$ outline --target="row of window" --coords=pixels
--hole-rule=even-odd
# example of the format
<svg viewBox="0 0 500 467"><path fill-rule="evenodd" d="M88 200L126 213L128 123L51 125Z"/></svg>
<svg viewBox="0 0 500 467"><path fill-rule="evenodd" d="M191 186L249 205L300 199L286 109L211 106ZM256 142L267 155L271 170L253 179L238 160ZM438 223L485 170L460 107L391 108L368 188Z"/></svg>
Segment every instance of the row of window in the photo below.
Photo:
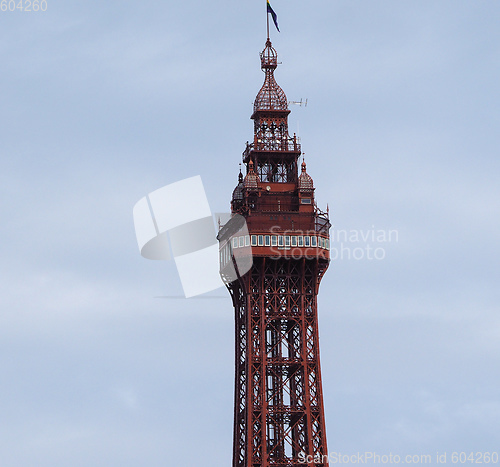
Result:
<svg viewBox="0 0 500 467"><path fill-rule="evenodd" d="M266 235L246 235L248 236L232 237L232 245L233 249L251 246L266 246L277 247L280 249L286 249L298 247L319 247L328 250L330 249L329 239L321 237L313 236Z"/></svg>
<svg viewBox="0 0 500 467"><path fill-rule="evenodd" d="M330 243L329 239L317 236L307 236L253 235L247 236L232 237L232 242L226 244L220 251L220 262L223 268L231 260L232 254L232 249L253 246L267 246L276 247L280 250L285 250L298 247L317 247L330 250Z"/></svg>
<svg viewBox="0 0 500 467"><path fill-rule="evenodd" d="M221 266L224 267L230 260L231 262L231 248L229 243L228 243L220 250L219 255L220 253L220 258L219 258Z"/></svg>

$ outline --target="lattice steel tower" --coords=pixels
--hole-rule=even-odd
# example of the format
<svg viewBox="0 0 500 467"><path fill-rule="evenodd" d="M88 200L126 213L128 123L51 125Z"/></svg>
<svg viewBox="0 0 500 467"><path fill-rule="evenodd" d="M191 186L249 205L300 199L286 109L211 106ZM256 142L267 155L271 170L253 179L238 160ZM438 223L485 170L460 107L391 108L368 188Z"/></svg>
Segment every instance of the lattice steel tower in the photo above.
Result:
<svg viewBox="0 0 500 467"><path fill-rule="evenodd" d="M288 132L288 102L285 94L275 80L274 73L277 66L277 55L269 38L260 57L265 80L255 100L252 118L254 122L254 138L242 153L247 175L240 174L231 202L232 218L219 232L221 271L232 297L235 310L236 338L236 359L233 467L255 467L328 466L320 361L317 308L317 295L320 281L329 264L329 214L320 211L315 204L313 180L306 172L306 163L302 162L299 176L298 165L301 149L296 136L291 137ZM253 262L249 272L235 272L245 259ZM241 228L244 217L249 231ZM304 464L305 456L316 461Z"/></svg>

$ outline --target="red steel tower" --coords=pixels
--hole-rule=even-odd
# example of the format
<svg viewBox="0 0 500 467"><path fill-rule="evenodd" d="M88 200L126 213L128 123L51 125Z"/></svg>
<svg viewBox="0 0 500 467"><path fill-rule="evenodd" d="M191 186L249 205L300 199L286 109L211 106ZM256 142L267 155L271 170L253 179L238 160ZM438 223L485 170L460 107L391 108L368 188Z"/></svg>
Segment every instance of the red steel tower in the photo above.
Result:
<svg viewBox="0 0 500 467"><path fill-rule="evenodd" d="M288 130L288 102L285 94L275 80L274 72L277 67L277 55L269 38L260 57L265 80L255 100L252 118L254 122L253 143L247 143L243 156L246 172L245 178L241 173L232 197L232 219L219 231L221 273L231 294L235 310L236 358L233 467L257 467L328 466L327 449L321 379L317 307L317 297L320 281L329 264L329 215L319 210L315 204L313 180L306 172L306 163L302 162L300 175L298 165L301 149L296 136L290 137ZM245 258L253 263L249 271L240 274L237 267ZM243 217L249 231L241 230Z"/></svg>

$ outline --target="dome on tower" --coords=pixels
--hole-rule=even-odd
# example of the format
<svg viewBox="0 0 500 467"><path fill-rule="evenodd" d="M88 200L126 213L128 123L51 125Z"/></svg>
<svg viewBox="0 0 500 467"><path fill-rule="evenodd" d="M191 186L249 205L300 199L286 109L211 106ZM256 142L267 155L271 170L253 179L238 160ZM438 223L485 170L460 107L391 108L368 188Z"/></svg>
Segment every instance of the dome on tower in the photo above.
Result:
<svg viewBox="0 0 500 467"><path fill-rule="evenodd" d="M242 201L244 197L244 192L243 194L244 189L243 176L240 168L240 172L238 178L238 184L233 191L232 197L233 201Z"/></svg>
<svg viewBox="0 0 500 467"><path fill-rule="evenodd" d="M272 46L271 42L268 38L264 51L260 53L261 63L261 67L265 74L265 80L263 85L256 97L254 104L254 111L265 110L275 110L288 111L288 103L287 98L283 90L277 83L274 77L274 71L277 67L277 52Z"/></svg>
<svg viewBox="0 0 500 467"><path fill-rule="evenodd" d="M306 165L305 161L303 161L301 166L302 170L300 176L299 174L298 183L298 187L299 191L305 192L309 192L314 190L313 180L312 180L311 176L307 174L306 169Z"/></svg>
<svg viewBox="0 0 500 467"><path fill-rule="evenodd" d="M249 169L249 170L247 174L244 179L244 187L247 189L253 190L257 190L258 188L258 184L260 181L258 174L254 172L254 164L252 160L251 159L248 165Z"/></svg>

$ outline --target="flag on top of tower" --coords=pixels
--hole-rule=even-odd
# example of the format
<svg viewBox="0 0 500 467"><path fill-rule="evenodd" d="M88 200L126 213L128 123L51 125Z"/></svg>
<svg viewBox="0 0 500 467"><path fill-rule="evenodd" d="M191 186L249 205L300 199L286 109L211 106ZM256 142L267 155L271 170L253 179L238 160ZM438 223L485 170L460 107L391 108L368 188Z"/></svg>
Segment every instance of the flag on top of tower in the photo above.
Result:
<svg viewBox="0 0 500 467"><path fill-rule="evenodd" d="M268 15L270 13L272 17L273 21L278 32L280 32L280 31L278 26L277 15L271 6L269 0L267 0L267 11Z"/></svg>

